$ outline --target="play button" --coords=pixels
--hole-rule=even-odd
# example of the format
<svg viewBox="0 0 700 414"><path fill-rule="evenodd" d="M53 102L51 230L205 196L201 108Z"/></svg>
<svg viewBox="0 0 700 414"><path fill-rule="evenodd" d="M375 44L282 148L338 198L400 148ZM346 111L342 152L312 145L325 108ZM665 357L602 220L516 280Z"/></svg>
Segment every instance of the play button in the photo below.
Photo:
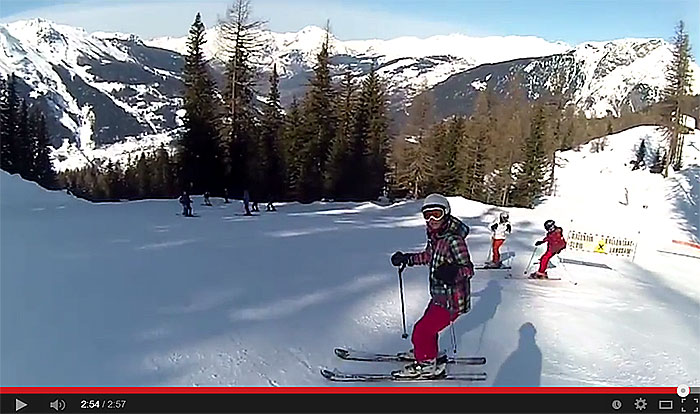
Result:
<svg viewBox="0 0 700 414"><path fill-rule="evenodd" d="M24 402L18 399L16 399L15 412L19 411L27 406L28 405Z"/></svg>

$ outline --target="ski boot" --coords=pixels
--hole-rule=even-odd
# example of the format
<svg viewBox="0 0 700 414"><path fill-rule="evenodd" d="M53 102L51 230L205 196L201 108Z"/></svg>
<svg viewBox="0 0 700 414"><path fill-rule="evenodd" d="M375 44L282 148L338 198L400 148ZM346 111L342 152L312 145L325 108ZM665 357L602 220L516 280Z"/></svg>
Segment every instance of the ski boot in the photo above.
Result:
<svg viewBox="0 0 700 414"><path fill-rule="evenodd" d="M393 371L391 375L397 378L416 379L438 379L446 375L446 363L441 361L438 358L424 361L415 361L406 365L400 370Z"/></svg>
<svg viewBox="0 0 700 414"><path fill-rule="evenodd" d="M502 263L501 262L497 262L489 261L484 264L484 268L489 269L497 269L501 267L502 265Z"/></svg>
<svg viewBox="0 0 700 414"><path fill-rule="evenodd" d="M415 356L414 351L415 350L411 349L410 350L397 353L397 357L402 360L411 361L415 361Z"/></svg>
<svg viewBox="0 0 700 414"><path fill-rule="evenodd" d="M546 272L544 273L538 271L531 274L530 274L529 278L536 279L547 279L548 277L547 273Z"/></svg>
<svg viewBox="0 0 700 414"><path fill-rule="evenodd" d="M415 361L415 357L414 350L410 348L410 350L397 353L396 355L399 359L407 361ZM445 350L440 350L437 358L438 362L442 362L447 363L448 358L447 354Z"/></svg>

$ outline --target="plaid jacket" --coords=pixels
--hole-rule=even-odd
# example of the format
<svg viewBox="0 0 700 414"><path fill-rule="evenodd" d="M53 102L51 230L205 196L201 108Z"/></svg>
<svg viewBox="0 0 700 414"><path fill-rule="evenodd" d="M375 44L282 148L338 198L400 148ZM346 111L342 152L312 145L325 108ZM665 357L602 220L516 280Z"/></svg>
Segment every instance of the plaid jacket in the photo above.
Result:
<svg viewBox="0 0 700 414"><path fill-rule="evenodd" d="M427 230L428 241L425 250L419 253L408 254L408 266L419 265L429 265L429 271L430 291L433 303L458 314L462 314L470 311L470 279L474 273L472 264L465 239L469 232L469 227L453 216L449 216L449 221L444 227L435 232ZM453 286L449 286L434 277L435 270L440 266L447 263L462 265L458 275L458 282Z"/></svg>

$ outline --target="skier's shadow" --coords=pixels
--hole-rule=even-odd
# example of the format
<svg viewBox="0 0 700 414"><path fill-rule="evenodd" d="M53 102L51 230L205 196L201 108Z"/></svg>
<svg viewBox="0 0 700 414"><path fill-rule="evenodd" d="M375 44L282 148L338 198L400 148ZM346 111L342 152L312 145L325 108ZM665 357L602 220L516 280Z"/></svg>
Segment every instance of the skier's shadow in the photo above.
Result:
<svg viewBox="0 0 700 414"><path fill-rule="evenodd" d="M526 322L520 327L519 332L520 335L517 349L509 355L499 369L494 381L493 386L541 386L542 360L542 354L536 342L536 328L532 323Z"/></svg>
<svg viewBox="0 0 700 414"><path fill-rule="evenodd" d="M455 328L459 337L481 326L483 327L479 340L479 349L483 340L483 334L487 324L494 316L502 300L502 288L499 282L495 280L490 280L485 288L477 292L472 293L472 299L480 298L472 307L469 313L458 318L455 324Z"/></svg>

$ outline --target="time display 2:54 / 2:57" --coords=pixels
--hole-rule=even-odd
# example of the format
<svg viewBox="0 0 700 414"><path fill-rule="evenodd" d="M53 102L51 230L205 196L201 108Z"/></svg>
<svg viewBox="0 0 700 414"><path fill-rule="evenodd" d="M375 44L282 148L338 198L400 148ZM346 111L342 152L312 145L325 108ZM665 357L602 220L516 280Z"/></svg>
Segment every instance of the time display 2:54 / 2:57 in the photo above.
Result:
<svg viewBox="0 0 700 414"><path fill-rule="evenodd" d="M81 400L81 409L121 409L125 408L126 400Z"/></svg>

